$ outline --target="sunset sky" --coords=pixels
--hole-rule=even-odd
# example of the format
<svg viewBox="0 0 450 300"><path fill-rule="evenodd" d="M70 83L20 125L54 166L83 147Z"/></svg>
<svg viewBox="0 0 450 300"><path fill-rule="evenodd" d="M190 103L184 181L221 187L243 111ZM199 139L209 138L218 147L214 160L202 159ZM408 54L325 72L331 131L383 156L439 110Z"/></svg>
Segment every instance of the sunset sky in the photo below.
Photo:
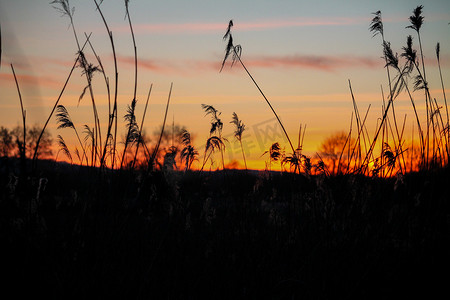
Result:
<svg viewBox="0 0 450 300"><path fill-rule="evenodd" d="M230 19L234 22L233 32L234 43L243 46L242 59L278 113L294 143L297 144L299 124L307 125L303 151L313 156L324 138L337 131L348 131L352 113L352 101L348 84L350 79L361 114L371 105L367 123L369 132L373 135L377 119L381 116L382 86L386 96L388 89L380 36L373 37L368 29L374 12L381 9L386 38L391 43L393 50L400 53L410 33L413 37L414 47L418 50L417 35L413 30L404 28L409 25L408 18L416 6L423 4L425 21L421 31L428 79L432 95L442 105L443 99L435 52L436 43L440 41L442 70L445 84L450 88L450 2L446 0L412 1L305 1L301 0L277 1L177 1L173 0L159 1L131 0L129 6L137 42L139 66L137 118L140 123L149 86L154 83L145 125L146 132L152 134L162 121L170 85L173 81L173 90L168 119L186 127L195 136L194 143L200 149L209 134L210 119L201 108L202 103L212 105L221 112L224 125L224 134L233 143L231 117L235 111L247 126L242 139L252 168L264 168L264 160L261 156L273 142L279 142L288 149L270 109L240 65L228 66L219 72L226 44L222 39ZM43 125L63 86L73 64L77 48L69 23L69 19L53 8L48 0L0 0L0 22L2 33L2 62L0 72L0 125L11 128L21 124L21 111L10 65L14 65L21 89L27 114L27 123ZM124 0L105 0L101 6L114 37L119 65L119 118L122 123L126 107L132 99L134 68L133 46L125 12ZM114 72L111 48L103 23L93 1L70 0L70 5L75 7L74 22L79 39L84 42L84 33L91 34L91 40L103 62L113 87ZM80 132L84 124L93 124L89 97L85 97L78 106L78 99L86 82L77 68L61 101L67 108ZM105 87L100 74L94 76L94 92L99 104L100 120L106 128L108 112ZM409 128L414 120L409 98L402 94L396 101L397 115L402 119L407 114L406 124ZM53 118L49 127L54 138L59 133L70 143L75 143L75 138L70 130L56 130L56 122ZM423 116L425 107L423 93L419 91L413 94ZM226 160L241 159L240 152L231 144ZM86 51L89 60L93 58L91 51ZM121 137L126 133L122 125Z"/></svg>

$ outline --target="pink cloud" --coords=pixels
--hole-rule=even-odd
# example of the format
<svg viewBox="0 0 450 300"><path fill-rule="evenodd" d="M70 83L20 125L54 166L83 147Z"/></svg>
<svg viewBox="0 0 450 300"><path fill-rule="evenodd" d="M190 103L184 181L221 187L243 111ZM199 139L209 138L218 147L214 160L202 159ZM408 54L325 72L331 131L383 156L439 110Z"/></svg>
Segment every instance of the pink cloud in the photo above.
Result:
<svg viewBox="0 0 450 300"><path fill-rule="evenodd" d="M379 69L384 67L384 62L380 57L358 56L345 55L341 56L327 55L299 55L273 56L251 56L243 58L245 65L250 68L275 69L306 69L327 72L336 72L342 69L358 68L363 69ZM186 76L208 72L219 72L221 65L221 60L214 61L210 60L174 60L138 58L138 68L155 73ZM130 68L134 67L134 57L128 56L121 56L117 56L118 62L126 67ZM430 59L426 61L427 65L436 66L436 60ZM441 57L441 63L449 62L448 57L445 55ZM229 72L230 62L228 61L223 71Z"/></svg>
<svg viewBox="0 0 450 300"><path fill-rule="evenodd" d="M323 26L339 26L355 24L367 21L365 19L339 18L316 19L310 18L305 18L307 19L289 20L280 20L264 22L244 23L240 24L235 28L238 30L243 30L250 31L248 30L271 29L281 28L298 27Z"/></svg>
<svg viewBox="0 0 450 300"><path fill-rule="evenodd" d="M20 87L24 86L24 87L28 86L35 87L43 86L53 88L62 88L62 83L52 78L43 76L28 75L16 74L17 80ZM15 84L14 77L12 74L0 74L0 83L3 84L9 84L7 85Z"/></svg>
<svg viewBox="0 0 450 300"><path fill-rule="evenodd" d="M164 67L159 65L155 60L145 59L138 59L138 67L143 68L147 70L159 72L157 71L164 71ZM134 67L135 60L134 62L134 57L123 56L117 55L117 61L124 64L129 65L133 65Z"/></svg>
<svg viewBox="0 0 450 300"><path fill-rule="evenodd" d="M328 72L334 72L340 69L356 68L377 69L384 67L384 60L379 57L370 57L346 55L342 56L324 55L291 55L289 56L270 56L250 57L243 59L246 66L257 68L288 68L309 69L313 69ZM437 67L437 62L435 58L426 58L425 63L430 66ZM441 55L441 65L444 65L450 61L450 57L447 55ZM211 65L211 67L216 67L215 65ZM403 60L399 63L403 64Z"/></svg>
<svg viewBox="0 0 450 300"><path fill-rule="evenodd" d="M357 57L343 56L344 57L335 56L302 55L292 55L294 56L274 57L261 57L247 60L246 64L250 66L269 68L278 68L282 67L287 68L301 68L314 69L324 71L335 71L341 68L357 67L376 68L380 67L380 60L366 57Z"/></svg>
<svg viewBox="0 0 450 300"><path fill-rule="evenodd" d="M184 70L180 62L179 66L175 65L171 62L166 61L161 59L154 59L156 60L151 59L139 58L138 61L138 68L141 68L145 70L157 73L168 74L176 74L180 75L180 73ZM129 67L134 67L134 57L128 56L122 56L118 55L117 58L118 63L123 64Z"/></svg>
<svg viewBox="0 0 450 300"><path fill-rule="evenodd" d="M382 59L367 57L340 56L298 55L292 55L290 56L271 56L249 57L245 58L244 62L247 67L254 68L259 68L272 69L276 68L299 69L312 69L327 72L334 72L343 68L364 68L373 69L383 67ZM183 75L192 75L194 72L199 73L213 71L220 71L221 61L210 61L206 60L188 61L167 61L159 59L155 60L140 58L138 61L139 68L156 73ZM134 58L130 57L118 56L118 61L129 66L134 66ZM227 62L225 69L229 68L231 62Z"/></svg>

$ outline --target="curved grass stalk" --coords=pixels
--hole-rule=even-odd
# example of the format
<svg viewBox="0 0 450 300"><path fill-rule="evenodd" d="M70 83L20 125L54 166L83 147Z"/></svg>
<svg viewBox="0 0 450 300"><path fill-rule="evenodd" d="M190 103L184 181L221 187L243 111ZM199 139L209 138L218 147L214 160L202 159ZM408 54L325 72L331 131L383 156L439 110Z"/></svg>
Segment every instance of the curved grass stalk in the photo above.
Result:
<svg viewBox="0 0 450 300"><path fill-rule="evenodd" d="M72 128L74 131L77 138L82 149L83 153L81 161L81 165L83 165L83 161L86 156L86 164L88 164L87 160L87 156L85 148L82 143L77 130L74 124L71 120L68 112L66 108L62 105L58 105L57 108L57 112L56 117L59 124L60 125L56 128L58 129L63 128Z"/></svg>
<svg viewBox="0 0 450 300"><path fill-rule="evenodd" d="M221 137L215 136L210 136L207 141L205 149L205 154L202 166L200 170L202 172L204 167L209 159L211 155L215 150L215 149L219 149L222 152L225 147L225 145L223 142ZM207 157L206 154L208 152L209 150L209 153Z"/></svg>
<svg viewBox="0 0 450 300"><path fill-rule="evenodd" d="M440 62L440 45L441 44L437 43L436 48L436 53L438 64L439 71L441 84L442 89L443 93L444 101L446 110L447 124L447 128L449 125L449 115L447 102L445 90L443 79Z"/></svg>
<svg viewBox="0 0 450 300"><path fill-rule="evenodd" d="M340 174L341 172L341 162L343 154L347 145L348 142L349 146L348 148L350 149L351 139L352 130L353 122L353 110L352 112L350 126L349 133L344 144L341 152L340 153L340 154L337 166L337 170L336 174ZM349 170L349 168L350 163L349 161L347 168L347 174ZM320 157L320 161L323 163L323 161ZM325 165L325 164L322 165L326 166ZM350 156L349 154L348 157Z"/></svg>
<svg viewBox="0 0 450 300"><path fill-rule="evenodd" d="M260 93L272 111L281 127L286 137L293 152L295 152L293 145L289 136L277 113L276 112L270 102L265 95L257 83L244 64L241 59L235 47L233 47L233 50L237 58L244 69L257 88Z"/></svg>
<svg viewBox="0 0 450 300"><path fill-rule="evenodd" d="M164 119L163 122L161 131L159 139L152 154L148 165L148 169L151 170L152 170L154 161L155 161L160 145L164 131L165 126L166 122L169 105L170 102L173 85L173 83L171 83L170 89L166 106Z"/></svg>
<svg viewBox="0 0 450 300"><path fill-rule="evenodd" d="M381 11L378 11L372 14L376 15L372 20L371 26L370 26L369 30L374 33L374 37L378 34L381 35L383 46L386 42L384 32L384 28L382 20ZM392 87L392 83L390 73L390 69L386 55L382 55L385 61L388 83L389 85L390 99L394 99L394 91ZM400 136L397 124L395 109L394 103L392 103L392 112L397 138L399 141L399 145L401 145ZM402 158L405 169L406 173L406 169L405 160L402 153ZM403 153L403 152L400 148L400 152ZM384 137L384 132L383 135Z"/></svg>
<svg viewBox="0 0 450 300"><path fill-rule="evenodd" d="M361 124L361 126L362 127L358 128L358 136L357 140L354 145L351 153L348 159L348 168L350 168L350 163L354 153L355 153L356 148L358 147L359 153L360 166L358 167L357 161L355 161L354 169L358 169L362 166L361 161L361 150L360 145L361 133L365 131L363 131L364 129L365 123L367 119L368 114L370 110L371 105L369 104L364 118ZM349 143L349 147L351 146ZM366 153L367 155L367 151L366 149Z"/></svg>
<svg viewBox="0 0 450 300"><path fill-rule="evenodd" d="M128 20L131 34L133 43L134 53L134 61L135 69L134 88L133 99L136 99L137 89L138 80L137 79L138 75L138 71L137 54L137 49L134 32L128 7L129 3L129 0L125 0L126 14L126 16Z"/></svg>
<svg viewBox="0 0 450 300"><path fill-rule="evenodd" d="M105 69L100 58L97 54L90 40L88 40L89 45L99 65L98 66L98 71L100 71L103 75L107 92L108 102L108 114L110 117L111 113L111 94L109 80L107 76L106 75ZM87 37L87 35L85 32L85 36Z"/></svg>
<svg viewBox="0 0 450 300"><path fill-rule="evenodd" d="M234 124L236 128L235 129L234 134L235 138L239 141L242 153L245 166L246 170L248 170L247 166L246 159L242 143L242 134L245 129L245 124L240 120L235 112L233 112L232 119L232 120L230 123Z"/></svg>
<svg viewBox="0 0 450 300"><path fill-rule="evenodd" d="M125 158L127 149L129 144L135 141L138 136L138 131L135 114L135 109L137 101L133 99L131 104L127 109L127 113L125 116L125 120L128 122L127 127L128 127L127 134L125 140L125 144L121 161L120 166L120 171L123 167L123 165Z"/></svg>
<svg viewBox="0 0 450 300"><path fill-rule="evenodd" d="M57 153L55 160L56 162L59 154L59 152L63 152L66 156L66 157L70 159L72 165L73 161L72 156L62 136L60 135L58 135L57 138L57 144L58 144L60 148Z"/></svg>
<svg viewBox="0 0 450 300"><path fill-rule="evenodd" d="M20 102L22 116L23 126L23 144L21 148L20 150L19 148L20 154L22 173L23 177L25 174L26 169L25 171L26 163L25 165L26 151L26 112L23 107L22 95L21 94L18 81L15 72L13 65L12 63L11 66L12 71L15 81L17 89Z"/></svg>
<svg viewBox="0 0 450 300"><path fill-rule="evenodd" d="M98 0L94 0L97 9L102 19L108 34L110 41L113 54L114 65L115 71L115 82L114 101L113 110L111 115L110 115L107 133L107 137L103 151L100 161L100 168L104 167L105 161L106 152L108 145L108 138L111 133L112 127L114 124L113 147L113 153L112 164L111 168L114 169L116 151L117 135L117 108L118 88L118 84L119 78L118 73L117 58L116 54L114 41L112 33L109 28L109 27L97 1Z"/></svg>
<svg viewBox="0 0 450 300"><path fill-rule="evenodd" d="M396 95L400 92L403 87L405 88L411 101L415 115L418 126L419 134L421 139L422 153L422 158L425 148L424 149L425 144L419 118L417 112L414 101L411 94L406 81L404 77L405 73L409 73L411 66L406 66L402 71L398 65L398 59L397 55L394 55L390 46L390 42L384 42L383 47L384 55L387 59L388 65L393 67L398 73L398 78L393 90L397 90ZM364 163L367 161L368 157L372 152L377 139L381 129L386 119L388 111L394 100L391 95L386 108L380 125L378 128L368 153L365 158L362 165L362 169L364 169Z"/></svg>
<svg viewBox="0 0 450 300"><path fill-rule="evenodd" d="M143 114L143 119L142 117L141 125L139 129L139 133L137 143L136 149L131 169L135 169L134 168L136 161L139 148L139 146L142 142L145 147L145 143L143 143L142 138L142 131L146 114L147 108L151 93L153 85L154 84L151 84L149 90L145 106Z"/></svg>
<svg viewBox="0 0 450 300"><path fill-rule="evenodd" d="M412 37L408 35L407 42L407 47L403 47L404 53L401 55L407 58L409 64L414 68L415 68L418 74L415 81L415 90L423 89L425 91L425 95L427 106L427 112L428 124L431 123L433 136L432 139L432 157L434 157L437 150L436 148L436 142L439 144L443 144L443 141L437 141L437 136L436 131L441 133L440 127L445 128L444 122L437 102L434 98L434 103L429 90L428 83L426 80L426 75L420 69L417 62L415 52L412 48ZM429 158L428 154L429 132L427 129L427 165ZM446 145L448 143L448 139L447 135L444 135L445 143ZM436 114L439 118L435 122ZM442 140L442 136L441 136L439 140Z"/></svg>
<svg viewBox="0 0 450 300"><path fill-rule="evenodd" d="M223 123L219 117L222 114L211 105L201 104L201 107L205 110L206 114L206 115L210 114L212 118L211 123L210 134L210 138L212 134L217 132L218 136L215 136L221 140L221 141L225 139L222 136ZM223 149L226 147L220 148L222 147L218 147L221 153L221 156L223 169L225 169L224 160Z"/></svg>
<svg viewBox="0 0 450 300"><path fill-rule="evenodd" d="M231 52L233 53L232 65L237 60L238 60L252 81L255 85L262 96L272 111L281 127L289 143L293 153L295 152L293 145L285 128L273 107L253 77L244 64L241 59L241 55L242 49L240 45L233 45L233 39L231 33L231 27L233 26L233 22L234 21L230 20L226 33L223 38L224 40L228 38L228 41L226 49L226 53L224 58L220 72L223 68L225 63Z"/></svg>
<svg viewBox="0 0 450 300"><path fill-rule="evenodd" d="M95 71L98 71L98 68L88 63L80 46L77 34L75 29L73 17L75 9L70 7L69 0L55 0L49 4L60 4L61 8L56 6L52 6L56 9L61 12L63 16L66 15L70 18L70 23L76 42L78 51L80 55L79 58L79 64L83 69L83 73L86 77L87 85L84 89L79 99L79 102L84 95L87 88L88 88L90 95L92 104L93 112L94 123L95 141L95 152L99 151L98 150L98 140L101 146L101 130L99 117L95 101L94 93L92 87L92 77Z"/></svg>
<svg viewBox="0 0 450 300"><path fill-rule="evenodd" d="M78 60L80 56L80 54L78 54L77 58L74 63L71 70L57 99L57 100L54 105L50 114L45 123L37 141L36 144L32 160L33 162L33 170L35 167L39 145L45 130L59 102L62 97L62 96L75 69L78 62ZM82 48L82 50L84 49L90 37L90 34L87 38L87 39Z"/></svg>

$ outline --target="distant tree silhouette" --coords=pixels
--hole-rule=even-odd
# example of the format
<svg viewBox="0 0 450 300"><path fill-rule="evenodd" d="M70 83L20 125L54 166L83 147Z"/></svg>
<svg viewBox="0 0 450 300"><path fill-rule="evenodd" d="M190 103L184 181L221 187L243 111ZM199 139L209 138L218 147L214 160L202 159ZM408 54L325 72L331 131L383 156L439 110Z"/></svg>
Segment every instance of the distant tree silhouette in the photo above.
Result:
<svg viewBox="0 0 450 300"><path fill-rule="evenodd" d="M177 147L171 146L166 152L164 156L163 165L163 170L167 172L168 171L172 171L175 169L177 169L176 158L178 151Z"/></svg>
<svg viewBox="0 0 450 300"><path fill-rule="evenodd" d="M161 136L161 131L162 131L163 125L158 126L153 132L152 138L148 140L159 140L160 134L161 138L159 149L162 149L157 154L155 158L156 161L160 160L164 160L164 156L168 153L171 153L172 156L176 148L176 154L183 146L182 139L182 135L186 128L184 125L176 124L172 123L169 127L169 124L166 124ZM174 155L174 160L176 157Z"/></svg>
<svg viewBox="0 0 450 300"><path fill-rule="evenodd" d="M24 132L23 127L17 126L9 131L7 128L1 127L0 132L0 150L2 155L8 153L8 156L20 157L20 150L24 148L23 141L23 136ZM41 130L37 124L32 127L26 127L26 142L25 149L26 157L32 158ZM53 141L50 132L45 131L41 139L38 150L37 155L38 158L49 158L53 155L52 146Z"/></svg>
<svg viewBox="0 0 450 300"><path fill-rule="evenodd" d="M9 129L2 126L0 128L0 156L3 157L11 156L14 146L13 138L12 134Z"/></svg>
<svg viewBox="0 0 450 300"><path fill-rule="evenodd" d="M319 152L320 156L323 160L323 161L327 166L331 174L336 174L338 170L338 164L340 158L340 162L341 166L347 166L349 162L348 161L348 154L342 152L346 143L348 136L345 132L337 132L326 138L319 148ZM351 146L354 143L350 143Z"/></svg>

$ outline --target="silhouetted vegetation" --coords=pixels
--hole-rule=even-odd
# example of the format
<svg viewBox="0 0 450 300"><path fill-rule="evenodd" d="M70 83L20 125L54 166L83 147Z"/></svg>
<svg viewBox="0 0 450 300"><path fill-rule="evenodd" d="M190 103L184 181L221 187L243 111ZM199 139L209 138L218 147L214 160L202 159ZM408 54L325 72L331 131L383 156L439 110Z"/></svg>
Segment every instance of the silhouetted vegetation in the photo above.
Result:
<svg viewBox="0 0 450 300"><path fill-rule="evenodd" d="M18 161L2 159L0 176L1 194L1 244L5 254L1 256L5 287L19 296L29 292L35 295L42 294L55 298L117 297L136 298L194 298L203 297L226 298L293 298L322 299L338 297L370 298L387 294L401 297L415 294L432 295L445 288L445 271L449 265L450 235L448 221L450 210L447 194L448 169L427 173L408 174L401 178L379 179L352 175L329 177L324 175L309 177L287 173L231 171L221 172L152 173L124 171L111 173L106 177L97 177L89 168L39 161L40 174L21 182L12 174Z"/></svg>
<svg viewBox="0 0 450 300"><path fill-rule="evenodd" d="M417 7L409 20L419 39L420 59L413 47L413 38L409 36L400 58L385 40L381 12L376 12L369 30L381 35L390 93L373 134L367 129L366 120L370 106L362 118L349 80L353 109L349 132L335 133L324 141L316 156L308 157L302 152L306 126L300 125L298 143L296 150L274 109L241 60L242 48L233 44L230 22L223 40L228 40L222 68L230 55L243 66L276 117L288 140L291 149L287 151L276 141L260 156L267 160L266 171L248 170L241 138L246 126L235 112L231 118L235 138L239 142L246 170L227 170L223 153L227 141L222 134L224 124L220 111L211 105L201 104L211 124L202 159L190 133L185 127L166 124L173 85L169 91L163 122L150 140L143 128L152 86L149 91L141 121L136 105L138 59L128 1L124 2L135 54L135 70L134 92L126 111L122 144L117 123L118 70L113 35L101 10L101 1L93 0L109 36L114 66L114 90L110 89L109 80L87 34L84 45L79 43L74 24L74 8L66 0L51 2L70 22L77 45L76 60L43 128L26 126L26 111L22 104L19 83L16 79L24 125L12 129L0 127L0 242L3 253L0 260L5 296L9 292L19 298L30 295L51 298L197 299L201 298L252 299L289 299L372 298L421 296L431 298L446 292L447 278L445 274L450 266L450 204L448 200L449 164L449 120L443 80L441 76L444 104L431 97L427 82L419 31L423 23L422 6ZM87 80L79 100L89 91L93 115L92 126L76 124L60 101L69 80L77 65ZM397 124L394 100L403 91L407 92L415 114L419 145L406 146L404 127ZM103 132L92 87L93 73L102 73L108 93L108 115ZM58 129L70 128L79 142L73 152L66 143L63 135L57 134L57 152L51 146L52 140L46 129L55 112ZM407 80L415 71L413 89L424 91L427 119L422 124ZM84 52L88 45L97 62L88 62ZM212 161L218 150L221 155L220 165ZM441 116L441 105L445 105L446 119ZM198 171L192 168L196 160L200 160ZM57 162L63 156L69 163ZM439 66L439 43L436 54Z"/></svg>

